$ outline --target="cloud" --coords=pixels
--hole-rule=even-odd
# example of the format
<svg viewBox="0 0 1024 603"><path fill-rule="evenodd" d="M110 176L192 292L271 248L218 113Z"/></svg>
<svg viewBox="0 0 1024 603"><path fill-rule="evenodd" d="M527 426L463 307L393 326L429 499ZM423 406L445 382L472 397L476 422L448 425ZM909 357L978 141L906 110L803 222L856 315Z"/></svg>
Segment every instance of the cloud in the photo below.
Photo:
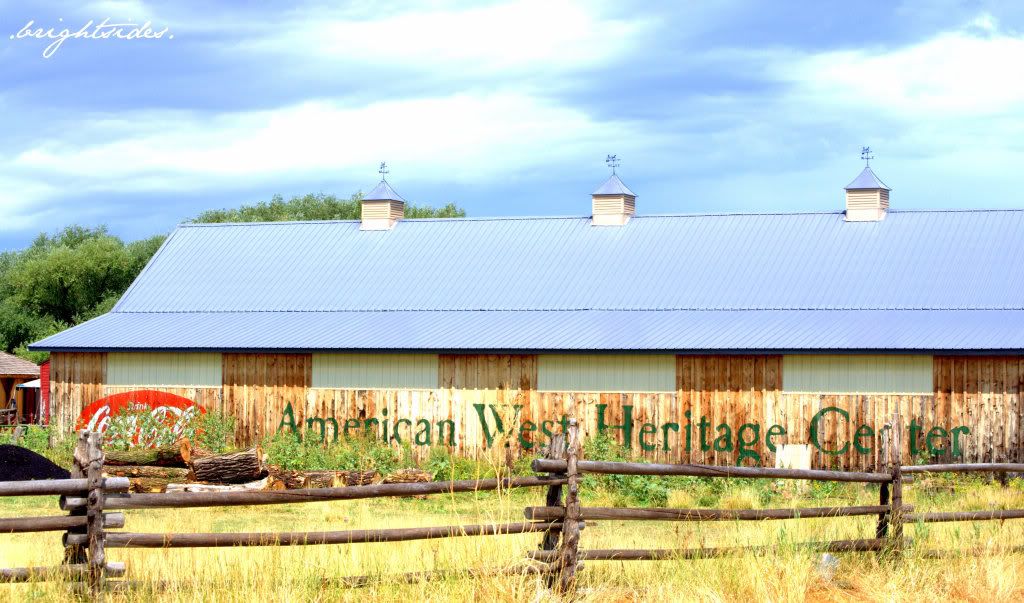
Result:
<svg viewBox="0 0 1024 603"><path fill-rule="evenodd" d="M178 112L147 112L94 122L82 138L45 141L18 154L10 164L16 168L43 170L66 177L89 178L96 184L143 190L215 186L243 178L253 180L295 177L329 171L366 180L374 161L388 159L404 177L472 181L491 179L500 174L557 161L586 149L631 137L629 123L595 123L582 112L522 93L503 92L483 95L457 95L401 101L383 101L356 108L323 101L311 101L276 110L207 116Z"/></svg>
<svg viewBox="0 0 1024 603"><path fill-rule="evenodd" d="M942 33L920 42L895 49L858 49L815 54L774 66L774 76L796 86L796 95L804 97L805 102L818 102L838 109L863 108L875 109L906 118L976 116L1019 111L1024 101L1024 79L1017 76L1020 65L1024 64L1024 38L1000 30L997 21L989 14L983 12L959 30Z"/></svg>
<svg viewBox="0 0 1024 603"><path fill-rule="evenodd" d="M244 43L243 49L271 50L290 55L297 54L309 59L331 59L344 64L402 66L437 72L454 69L500 77L525 69L549 72L553 70L600 65L629 47L645 29L644 21L636 16L629 20L604 17L604 3L585 3L562 0L519 0L487 5L416 7L373 15L354 15L351 10L335 16L309 18L308 14L296 15L291 23L271 35ZM373 87L376 82L366 81L365 86Z"/></svg>

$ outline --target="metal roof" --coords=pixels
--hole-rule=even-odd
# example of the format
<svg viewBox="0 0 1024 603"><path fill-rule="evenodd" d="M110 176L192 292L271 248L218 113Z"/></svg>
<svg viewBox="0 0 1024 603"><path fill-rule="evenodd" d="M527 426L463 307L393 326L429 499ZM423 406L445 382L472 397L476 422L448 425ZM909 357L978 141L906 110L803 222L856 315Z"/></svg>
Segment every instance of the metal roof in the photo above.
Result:
<svg viewBox="0 0 1024 603"><path fill-rule="evenodd" d="M606 195L626 195L636 197L636 195L619 179L617 175L613 174L598 188L591 194L599 196Z"/></svg>
<svg viewBox="0 0 1024 603"><path fill-rule="evenodd" d="M874 173L869 167L865 167L864 169L850 184L845 187L845 190L882 189L891 191Z"/></svg>
<svg viewBox="0 0 1024 603"><path fill-rule="evenodd" d="M648 351L673 352L802 351L838 350L851 351L1024 351L1024 312L1017 310L854 310L642 311L570 310L566 311L431 311L341 312L109 313L42 341L32 347L53 350L106 351L126 350L267 351L508 351Z"/></svg>
<svg viewBox="0 0 1024 603"><path fill-rule="evenodd" d="M31 349L126 349L677 350L1024 350L1024 210L960 211L896 211L877 222L846 222L842 213L637 216L621 227L592 228L589 218L528 218L403 220L389 231L359 231L359 221L247 224L183 225L174 232L111 313L37 343Z"/></svg>
<svg viewBox="0 0 1024 603"><path fill-rule="evenodd" d="M379 184L366 195L362 200L369 201L391 200L404 202L404 200L384 179Z"/></svg>

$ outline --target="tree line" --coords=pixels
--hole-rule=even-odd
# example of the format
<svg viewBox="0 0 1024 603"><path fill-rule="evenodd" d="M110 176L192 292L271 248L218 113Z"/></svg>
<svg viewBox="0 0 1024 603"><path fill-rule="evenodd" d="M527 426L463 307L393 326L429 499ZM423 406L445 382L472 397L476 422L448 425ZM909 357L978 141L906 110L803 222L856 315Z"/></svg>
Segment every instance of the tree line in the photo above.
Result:
<svg viewBox="0 0 1024 603"><path fill-rule="evenodd" d="M0 349L39 363L45 360L48 354L28 351L27 346L33 342L110 311L167 237L163 234L136 241L127 242L109 232L105 226L93 227L72 225L52 234L40 233L26 249L0 253ZM236 208L205 211L188 221L195 223L255 222L359 219L361 194L345 198L322 194L308 194L286 200L278 194L268 201L244 205ZM407 205L405 214L407 218L464 217L465 211L453 203L440 207Z"/></svg>

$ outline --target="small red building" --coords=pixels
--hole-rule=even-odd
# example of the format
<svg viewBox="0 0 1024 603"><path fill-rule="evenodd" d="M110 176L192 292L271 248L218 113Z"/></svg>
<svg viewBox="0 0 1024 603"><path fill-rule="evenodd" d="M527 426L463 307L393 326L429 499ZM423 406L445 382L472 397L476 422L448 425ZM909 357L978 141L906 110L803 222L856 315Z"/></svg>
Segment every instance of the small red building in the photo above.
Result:
<svg viewBox="0 0 1024 603"><path fill-rule="evenodd" d="M31 362L10 354L0 352L0 419L0 423L35 423L40 421L42 406L39 394L41 387L22 387L30 382L40 380L40 367Z"/></svg>

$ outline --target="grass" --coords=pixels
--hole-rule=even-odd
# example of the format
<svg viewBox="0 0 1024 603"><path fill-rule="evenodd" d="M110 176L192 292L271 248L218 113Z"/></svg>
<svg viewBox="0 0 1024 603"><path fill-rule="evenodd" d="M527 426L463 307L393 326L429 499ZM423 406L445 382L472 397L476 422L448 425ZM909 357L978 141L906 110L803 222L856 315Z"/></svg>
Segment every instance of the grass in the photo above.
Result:
<svg viewBox="0 0 1024 603"><path fill-rule="evenodd" d="M640 562L587 562L580 576L580 601L918 601L927 600L1008 601L1024 599L1024 555L1008 549L1024 543L1024 521L984 522L906 526L915 543L901 561L872 554L841 555L838 569L831 578L818 571L820 556L790 545L797 542L866 537L874 533L874 517L790 521L694 523L601 521L583 530L581 548L665 548L783 543L777 553L716 560ZM527 551L537 547L539 534L380 544L218 549L108 550L108 559L127 562L130 579L139 583L129 594L112 594L108 600L196 601L334 600L433 600L542 601L555 599L538 578L527 574L492 574L486 570L521 567ZM440 496L425 500L389 499L221 509L128 511L127 530L146 532L333 530L522 521L522 507L542 504L543 492L537 490ZM701 491L702 483L669 491L667 501L674 507L709 501L730 508L874 504L878 489L854 485L825 488L805 484L720 480L713 492ZM1007 489L966 477L947 482L932 480L907 486L906 501L919 511L1024 508L1024 486L1016 481ZM61 560L60 534L0 535L0 567L55 565ZM386 578L359 589L347 588L339 578L356 575L379 575L436 570L477 570L477 575L404 584ZM0 600L47 601L69 596L63 584L0 585ZM0 500L0 517L58 514L54 497ZM615 505L622 497L614 492L585 490L584 505ZM954 551L951 558L930 561L920 554L923 548Z"/></svg>

